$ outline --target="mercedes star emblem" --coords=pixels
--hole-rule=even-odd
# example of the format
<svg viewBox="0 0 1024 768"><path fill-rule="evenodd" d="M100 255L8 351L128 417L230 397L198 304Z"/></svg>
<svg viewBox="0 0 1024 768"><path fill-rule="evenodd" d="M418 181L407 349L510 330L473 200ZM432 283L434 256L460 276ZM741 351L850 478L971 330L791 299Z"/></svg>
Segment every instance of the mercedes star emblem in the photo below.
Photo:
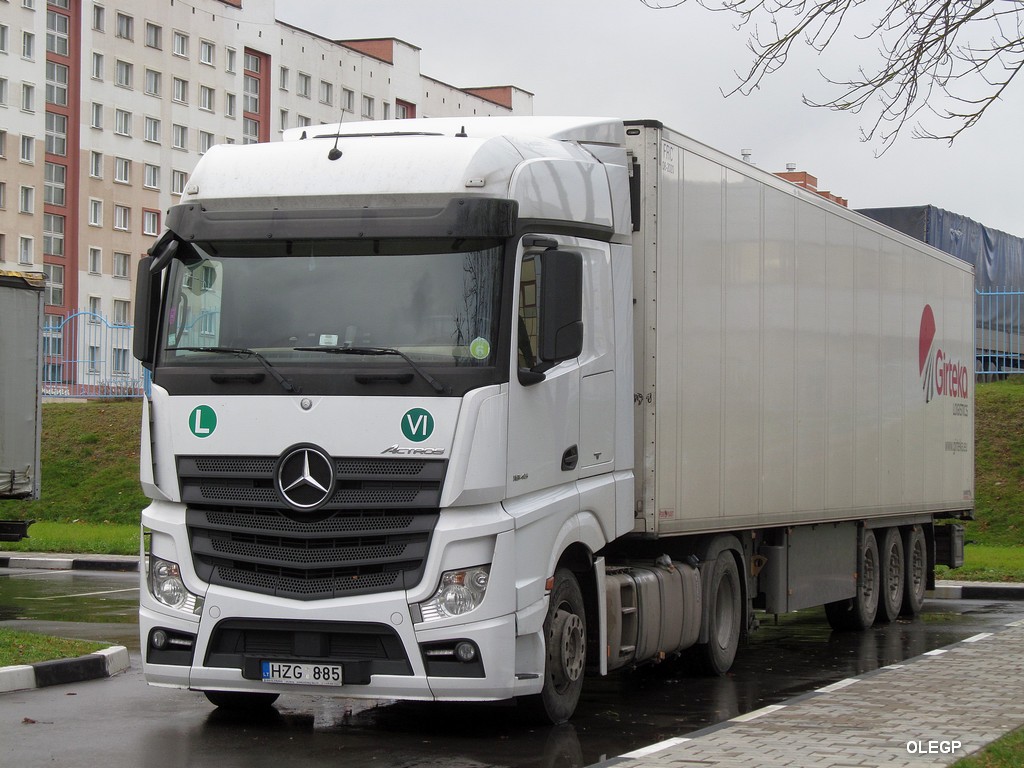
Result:
<svg viewBox="0 0 1024 768"><path fill-rule="evenodd" d="M278 463L275 475L275 483L278 491L283 500L296 510L305 511L314 510L329 501L334 494L336 477L334 462L323 450L315 446L301 445L289 449L283 453Z"/></svg>

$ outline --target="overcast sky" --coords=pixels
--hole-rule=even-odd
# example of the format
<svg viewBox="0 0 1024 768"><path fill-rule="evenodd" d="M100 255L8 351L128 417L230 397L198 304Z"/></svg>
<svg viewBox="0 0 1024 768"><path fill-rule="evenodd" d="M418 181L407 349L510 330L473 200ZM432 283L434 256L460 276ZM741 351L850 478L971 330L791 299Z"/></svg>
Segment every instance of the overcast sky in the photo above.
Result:
<svg viewBox="0 0 1024 768"><path fill-rule="evenodd" d="M879 146L861 143L859 130L867 117L804 107L801 94L823 99L835 94L816 74L819 67L834 77L853 76L858 58L870 56L872 47L830 49L820 57L803 50L753 96L721 96L737 84L735 73L749 64L746 32L734 30L730 15L706 11L695 4L656 12L636 0L377 0L340 3L335 0L277 0L277 18L336 40L394 36L421 48L421 71L457 87L513 84L533 93L535 115L589 115L656 119L681 132L735 156L749 147L753 162L767 171L782 171L789 162L818 177L820 187L848 199L852 208L932 204L1024 237L1024 83L1017 83L983 120L949 147L945 142L911 139L909 129L881 159L874 156Z"/></svg>

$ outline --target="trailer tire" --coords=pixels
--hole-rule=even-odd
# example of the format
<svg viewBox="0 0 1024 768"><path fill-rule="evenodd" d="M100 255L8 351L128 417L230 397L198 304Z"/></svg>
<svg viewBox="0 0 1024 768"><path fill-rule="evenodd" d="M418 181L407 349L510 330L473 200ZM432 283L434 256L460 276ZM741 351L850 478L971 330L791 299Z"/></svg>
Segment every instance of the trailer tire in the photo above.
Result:
<svg viewBox="0 0 1024 768"><path fill-rule="evenodd" d="M926 540L922 526L914 525L904 528L903 533L904 556L906 565L904 598L902 611L904 615L915 616L920 613L923 605L928 579L928 554Z"/></svg>
<svg viewBox="0 0 1024 768"><path fill-rule="evenodd" d="M878 610L875 620L880 623L888 623L897 619L902 609L905 588L906 568L903 540L898 528L893 527L885 530L880 550L879 567L880 585Z"/></svg>
<svg viewBox="0 0 1024 768"><path fill-rule="evenodd" d="M707 610L708 624L708 642L701 646L707 671L720 676L727 673L735 660L742 628L743 598L738 567L731 551L723 551L718 556L712 569L708 595L709 603Z"/></svg>
<svg viewBox="0 0 1024 768"><path fill-rule="evenodd" d="M576 576L568 569L558 569L555 574L543 628L546 652L543 687L540 694L524 697L523 703L533 720L557 725L565 722L573 715L581 693L586 663L586 618L583 596Z"/></svg>
<svg viewBox="0 0 1024 768"><path fill-rule="evenodd" d="M868 628L873 624L877 613L879 598L879 558L877 542L873 531L865 530L861 539L858 555L858 581L856 595L852 598L825 604L826 616L832 628L838 631L861 630Z"/></svg>
<svg viewBox="0 0 1024 768"><path fill-rule="evenodd" d="M280 694L272 693L238 692L231 691L203 691L210 703L221 709L232 712L249 713L256 712L270 708L277 699Z"/></svg>

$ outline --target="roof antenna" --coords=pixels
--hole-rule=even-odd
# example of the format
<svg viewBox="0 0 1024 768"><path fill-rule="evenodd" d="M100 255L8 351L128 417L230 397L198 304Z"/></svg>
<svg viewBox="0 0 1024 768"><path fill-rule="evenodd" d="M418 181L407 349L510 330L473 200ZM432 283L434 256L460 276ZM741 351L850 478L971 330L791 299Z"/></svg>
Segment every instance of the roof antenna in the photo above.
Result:
<svg viewBox="0 0 1024 768"><path fill-rule="evenodd" d="M343 153L338 147L338 143L340 138L340 127L343 122L346 109L343 98L340 103L339 128L336 134L334 145L328 154L328 159L331 161L335 161L341 157Z"/></svg>
<svg viewBox="0 0 1024 768"><path fill-rule="evenodd" d="M462 126L460 130L461 131L456 134L456 137L460 137L463 138L468 137L468 134L466 133L465 126Z"/></svg>

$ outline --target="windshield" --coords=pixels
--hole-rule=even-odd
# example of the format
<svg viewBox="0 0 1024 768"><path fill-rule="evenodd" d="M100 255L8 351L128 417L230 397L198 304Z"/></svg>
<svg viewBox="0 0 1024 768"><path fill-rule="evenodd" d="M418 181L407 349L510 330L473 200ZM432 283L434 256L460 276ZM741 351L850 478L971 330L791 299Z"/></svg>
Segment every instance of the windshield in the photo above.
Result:
<svg viewBox="0 0 1024 768"><path fill-rule="evenodd" d="M162 335L163 363L224 364L218 357L244 361L255 352L275 366L298 364L304 367L351 365L409 365L409 361L430 366L475 367L495 365L502 272L502 246L498 240L426 240L320 241L190 243L195 253L174 261L169 269ZM213 348L250 351L248 355L209 355ZM346 349L354 354L328 354ZM381 349L398 352L381 356Z"/></svg>

